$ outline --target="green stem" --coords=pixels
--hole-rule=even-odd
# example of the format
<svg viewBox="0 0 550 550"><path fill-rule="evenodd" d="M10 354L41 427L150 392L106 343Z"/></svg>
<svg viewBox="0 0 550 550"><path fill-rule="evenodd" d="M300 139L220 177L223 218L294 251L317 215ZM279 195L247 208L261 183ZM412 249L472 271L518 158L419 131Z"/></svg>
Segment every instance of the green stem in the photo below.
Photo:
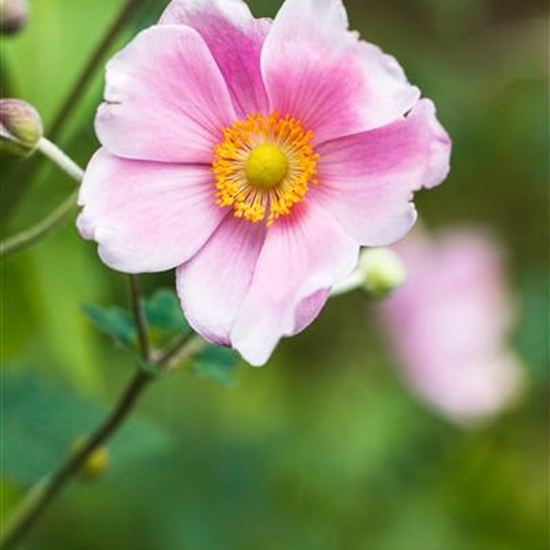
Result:
<svg viewBox="0 0 550 550"><path fill-rule="evenodd" d="M76 211L78 192L74 192L56 209L48 216L33 226L19 233L0 242L0 258L5 258L27 248L41 240L63 224L72 213Z"/></svg>
<svg viewBox="0 0 550 550"><path fill-rule="evenodd" d="M9 521L7 526L0 539L0 550L10 550L17 547L21 540L47 507L50 502L55 498L70 479L78 472L89 456L105 443L117 430L133 409L139 397L154 377L145 371L139 370L124 391L115 408L104 422L88 440L86 444L78 451L70 456L57 472L42 482L35 490L31 490L28 498L21 504L20 511L16 511L13 520Z"/></svg>
<svg viewBox="0 0 550 550"><path fill-rule="evenodd" d="M87 62L73 87L64 101L53 122L48 134L51 140L56 141L85 92L116 38L140 7L150 0L127 0L114 22L109 28L94 52ZM1 213L4 225L8 221L9 217L15 210L40 164L40 160L35 158L22 165L22 169L15 169L5 183L7 191L2 200L2 209Z"/></svg>
<svg viewBox="0 0 550 550"><path fill-rule="evenodd" d="M130 288L130 293L132 310L137 330L140 352L145 361L149 361L151 356L151 349L148 337L147 325L141 302L138 276L134 274L129 274Z"/></svg>
<svg viewBox="0 0 550 550"><path fill-rule="evenodd" d="M72 194L54 211L35 225L13 236L8 238L0 243L0 259L25 249L42 239L58 227L76 210L78 191ZM37 145L37 150L47 157L70 176L78 182L82 180L84 173L82 169L56 145L46 138L41 138Z"/></svg>
<svg viewBox="0 0 550 550"><path fill-rule="evenodd" d="M84 93L109 50L112 44L120 32L125 26L140 6L150 0L128 0L123 7L119 14L86 64L73 88L65 100L62 107L57 114L48 133L52 139L56 139L60 133L65 123L76 106Z"/></svg>
<svg viewBox="0 0 550 550"><path fill-rule="evenodd" d="M88 459L114 435L129 417L141 395L155 377L151 372L139 369L121 395L112 412L88 439L85 445L76 452L70 455L57 471L40 482L35 488L30 490L8 522L0 538L0 550L12 550L20 543L48 506L81 469ZM154 363L160 370L167 372L193 355L206 344L198 335L185 339L173 350L157 359ZM140 304L140 296L136 277L132 275L131 296L135 321L142 338L141 351L143 359L150 360L150 345Z"/></svg>

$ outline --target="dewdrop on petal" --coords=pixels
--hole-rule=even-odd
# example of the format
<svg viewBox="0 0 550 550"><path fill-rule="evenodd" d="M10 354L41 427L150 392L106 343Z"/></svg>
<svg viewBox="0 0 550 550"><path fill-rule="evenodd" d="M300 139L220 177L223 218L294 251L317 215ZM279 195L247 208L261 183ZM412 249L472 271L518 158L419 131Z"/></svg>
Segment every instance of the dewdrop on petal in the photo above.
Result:
<svg viewBox="0 0 550 550"><path fill-rule="evenodd" d="M17 99L0 99L0 153L21 158L29 156L36 148L43 135L43 128L40 116L34 107L24 101Z"/></svg>
<svg viewBox="0 0 550 550"><path fill-rule="evenodd" d="M370 295L377 298L381 298L386 296L401 286L406 280L406 271L404 263L396 253L387 248L367 248L362 251L360 258L358 269L362 277L362 288Z"/></svg>
<svg viewBox="0 0 550 550"><path fill-rule="evenodd" d="M25 0L0 0L0 32L5 35L15 34L23 29L28 21L29 9L28 2Z"/></svg>
<svg viewBox="0 0 550 550"><path fill-rule="evenodd" d="M102 475L107 469L109 465L110 454L108 449L105 447L100 447L96 449L88 456L80 467L79 474L82 479L89 480L95 479ZM85 443L85 439L79 439L71 445L70 454L76 454L82 449Z"/></svg>

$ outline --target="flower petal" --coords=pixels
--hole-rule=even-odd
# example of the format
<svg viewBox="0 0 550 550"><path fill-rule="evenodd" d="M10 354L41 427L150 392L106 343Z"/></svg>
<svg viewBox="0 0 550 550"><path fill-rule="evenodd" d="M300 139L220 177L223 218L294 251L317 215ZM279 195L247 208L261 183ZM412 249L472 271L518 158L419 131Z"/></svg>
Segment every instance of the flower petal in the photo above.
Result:
<svg viewBox="0 0 550 550"><path fill-rule="evenodd" d="M174 0L169 5L161 17L160 24L180 24L187 25L197 30L207 44L227 83L238 117L244 118L253 113L268 114L269 105L260 70L260 57L263 44L271 25L271 21L267 19L255 19L246 4L240 0Z"/></svg>
<svg viewBox="0 0 550 550"><path fill-rule="evenodd" d="M300 119L306 127L314 132L314 145L328 140L378 127L400 117L416 103L419 97L419 90L409 84L400 66L394 58L384 54L376 46L358 41L356 33L349 33L346 13L341 0L287 0L277 16L265 43L262 58L262 70L272 109L283 114L290 114Z"/></svg>
<svg viewBox="0 0 550 550"><path fill-rule="evenodd" d="M86 171L79 198L79 202L84 208L77 221L81 236L99 242L99 255L108 266L121 271L133 273L162 271L173 268L191 258L213 233L228 211L214 204L214 187L209 167L135 161L114 157L104 149L100 149L93 157Z"/></svg>
<svg viewBox="0 0 550 550"><path fill-rule="evenodd" d="M304 203L295 206L292 215L279 219L269 228L265 243L260 254L250 289L237 316L231 335L232 344L250 364L257 366L265 363L281 337L296 334L311 323L327 299L329 289L351 272L357 263L359 246L320 208Z"/></svg>
<svg viewBox="0 0 550 550"><path fill-rule="evenodd" d="M265 238L265 225L253 224L246 220L229 215L222 223L214 235L196 256L177 269L177 286L183 310L192 327L207 340L219 345L230 345L229 332L251 282L257 260Z"/></svg>
<svg viewBox="0 0 550 550"><path fill-rule="evenodd" d="M435 117L435 108L430 100L421 100L408 117L381 128L328 142L318 148L320 159L318 165L320 185L310 190L313 200L318 201L337 218L344 228L364 246L381 246L391 244L404 236L415 222L416 212L411 202L413 192L423 187L432 187L441 183L448 173L451 144L450 139Z"/></svg>
<svg viewBox="0 0 550 550"><path fill-rule="evenodd" d="M105 102L100 106L96 119L96 132L101 142L112 154L133 159L174 162L211 163L213 146L222 139L221 128L231 124L236 117L224 79L205 43L195 30L184 26L154 26L142 32L107 64Z"/></svg>
<svg viewBox="0 0 550 550"><path fill-rule="evenodd" d="M481 420L503 410L519 396L523 386L521 367L509 346L509 337L517 317L506 286L500 248L490 235L467 228L454 228L434 239L416 230L394 248L405 263L408 276L405 284L376 307L387 334L390 346L402 368L401 372L420 396L434 407L456 421L468 423Z"/></svg>

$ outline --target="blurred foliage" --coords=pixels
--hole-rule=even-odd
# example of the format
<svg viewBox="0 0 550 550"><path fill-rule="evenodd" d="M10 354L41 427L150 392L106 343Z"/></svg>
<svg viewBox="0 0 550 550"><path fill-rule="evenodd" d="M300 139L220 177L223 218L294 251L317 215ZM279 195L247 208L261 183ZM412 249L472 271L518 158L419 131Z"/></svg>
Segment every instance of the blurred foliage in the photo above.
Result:
<svg viewBox="0 0 550 550"><path fill-rule="evenodd" d="M515 340L530 384L522 402L510 412L474 432L464 432L433 415L412 397L396 373L369 306L354 295L333 300L310 330L281 345L266 369L235 368L234 356L211 350L190 367L202 376L176 374L152 387L136 416L113 442L111 467L100 480L65 492L34 532L26 548L40 550L95 550L102 548L223 550L372 550L542 550L548 547L548 209L548 48L547 3L542 0L388 0L382 3L347 0L351 26L398 58L411 78L438 106L440 118L454 139L453 172L444 186L417 197L418 208L430 229L463 222L488 226L500 237L508 252L509 277L520 315ZM42 477L107 410L131 372L132 359L98 333L83 311L82 304L107 304L126 309L126 278L99 263L93 244L81 241L72 223L36 247L2 264L2 313L1 340L3 421L2 462L3 473L2 516L8 513L28 484ZM22 97L38 107L47 128L97 43L122 5L122 0L31 0L32 18L25 33L1 40L1 95ZM74 186L63 174L44 162L18 204L13 202L21 164L1 161L0 205L3 234L10 234L50 211ZM93 111L100 100L103 77L100 71L64 131L60 142L84 165L98 144L93 132ZM149 321L161 339L186 329L170 312L172 297L154 290L173 286L173 273L144 277ZM113 52L141 28L154 22L166 2L151 0L111 48ZM281 0L258 0L250 2L256 15L274 16ZM215 378L233 390L200 378Z"/></svg>

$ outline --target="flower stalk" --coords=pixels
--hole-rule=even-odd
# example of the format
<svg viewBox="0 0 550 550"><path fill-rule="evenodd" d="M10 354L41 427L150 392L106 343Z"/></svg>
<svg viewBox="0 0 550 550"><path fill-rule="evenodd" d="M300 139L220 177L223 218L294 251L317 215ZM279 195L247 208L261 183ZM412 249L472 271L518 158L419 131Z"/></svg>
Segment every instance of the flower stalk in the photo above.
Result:
<svg viewBox="0 0 550 550"><path fill-rule="evenodd" d="M33 245L41 240L63 224L68 218L72 214L76 211L78 192L74 192L49 215L33 226L20 232L13 236L6 239L0 243L0 258L5 258L10 256Z"/></svg>
<svg viewBox="0 0 550 550"><path fill-rule="evenodd" d="M54 143L45 137L41 137L37 144L37 149L71 177L71 178L80 183L85 172L66 154Z"/></svg>
<svg viewBox="0 0 550 550"><path fill-rule="evenodd" d="M14 514L0 537L0 550L10 550L15 549L48 506L71 480L75 478L89 458L107 443L129 417L139 399L145 390L156 377L155 372L167 373L199 351L205 344L201 338L195 335L185 338L172 350L162 355L156 360L151 358L151 349L145 322L140 304L140 294L136 276L130 276L130 293L134 318L139 334L141 358L145 361L151 362L156 369L147 370L139 369L123 391L111 413L78 450L70 455L57 471L43 480L31 491Z"/></svg>
<svg viewBox="0 0 550 550"><path fill-rule="evenodd" d="M51 140L57 140L74 110L78 105L96 74L109 50L121 32L136 13L148 0L127 0L116 19L107 31L94 52L82 70L77 81L63 102L48 132ZM2 212L2 216L5 222L16 208L34 174L41 163L31 161L20 170L15 170L5 183L10 190L4 201ZM19 185L12 185L17 181Z"/></svg>
<svg viewBox="0 0 550 550"><path fill-rule="evenodd" d="M75 212L77 204L78 191L75 191L57 208L49 215L40 221L35 225L13 236L8 238L0 243L0 258L4 258L25 249L41 240L64 223L69 216ZM38 141L36 148L76 181L81 182L84 174L83 170L67 155L56 145L51 141L42 136Z"/></svg>

